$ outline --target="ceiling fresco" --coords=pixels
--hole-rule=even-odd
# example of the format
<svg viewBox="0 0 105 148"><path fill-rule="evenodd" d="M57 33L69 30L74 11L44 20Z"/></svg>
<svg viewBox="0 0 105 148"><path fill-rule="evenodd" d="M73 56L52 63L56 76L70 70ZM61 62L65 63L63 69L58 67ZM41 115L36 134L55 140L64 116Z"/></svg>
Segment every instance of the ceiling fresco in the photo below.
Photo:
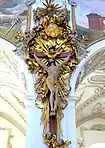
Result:
<svg viewBox="0 0 105 148"><path fill-rule="evenodd" d="M79 24L81 26L88 27L86 28L90 27L88 25L88 20L86 16L87 15L91 13L96 13L97 14L105 17L105 10L104 12L105 1L103 0L81 0L83 1L79 0L76 0L77 4L77 24Z"/></svg>
<svg viewBox="0 0 105 148"><path fill-rule="evenodd" d="M104 9L105 1L103 0L82 0L84 1L79 0L75 0L76 4L77 2L76 12L76 16L77 30L79 35L84 35L88 37L88 43L90 43L94 41L104 37L105 35L105 14ZM9 39L14 40L15 33L19 31L20 29L25 31L26 29L26 24L27 24L26 20L28 13L28 7L27 7L30 3L31 2L35 2L35 0L28 1L28 2L25 0L0 0L0 36L2 36ZM62 4L63 8L64 6L65 1L61 0L55 0L55 2L59 2L59 3L63 2ZM11 26L11 29L9 33L8 32L9 28L10 29ZM39 1L40 5L43 1ZM71 10L70 5L69 7L66 7ZM67 4L68 0L66 3Z"/></svg>
<svg viewBox="0 0 105 148"><path fill-rule="evenodd" d="M11 41L14 40L14 36L16 35L16 31L17 32L26 26L26 21L25 21L27 17L28 13L28 9L26 3L26 1L22 0L0 0L0 36L4 37L11 40Z"/></svg>

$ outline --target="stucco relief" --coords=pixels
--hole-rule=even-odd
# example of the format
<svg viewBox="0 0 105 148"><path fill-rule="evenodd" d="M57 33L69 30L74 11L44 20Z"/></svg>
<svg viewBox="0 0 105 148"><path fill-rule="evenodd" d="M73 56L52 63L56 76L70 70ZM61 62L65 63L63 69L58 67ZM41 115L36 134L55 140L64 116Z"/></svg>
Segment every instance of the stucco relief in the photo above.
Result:
<svg viewBox="0 0 105 148"><path fill-rule="evenodd" d="M95 93L92 97L88 98L85 102L78 107L76 111L77 112L80 110L82 110L89 105L95 101L99 99L99 97L103 95L104 93L105 95L105 91L104 87L99 87L101 88L96 88Z"/></svg>
<svg viewBox="0 0 105 148"><path fill-rule="evenodd" d="M26 120L25 103L23 99L24 99L27 92L27 84L28 86L26 79L27 71L25 71L25 65L23 61L12 52L12 49L16 49L15 48L12 44L8 43L9 44L5 43L5 47L2 41L1 42L0 57L0 120L0 125L2 122L2 124L6 126L7 127L1 127L0 129L0 133L2 130L1 136L2 138L2 135L3 131L7 131L8 137L8 139L6 139L7 148L13 148L20 147L24 147L25 143L25 136ZM2 147L0 143L0 148L4 148L6 146ZM10 130L12 133L9 134ZM2 142L1 139L0 137L0 142ZM5 134L4 132L4 136L5 138ZM17 142L18 140L18 144Z"/></svg>
<svg viewBox="0 0 105 148"><path fill-rule="evenodd" d="M104 86L102 87L97 87L94 91L94 95L91 95L93 96L89 98L76 108L76 116L77 126L81 124L82 123L83 123L89 119L90 119L102 116L103 119L103 115L105 112L105 103L103 99L103 98L105 95L105 88Z"/></svg>
<svg viewBox="0 0 105 148"><path fill-rule="evenodd" d="M96 73L101 73L105 72L105 66L102 67L97 70L96 69Z"/></svg>
<svg viewBox="0 0 105 148"><path fill-rule="evenodd" d="M95 85L101 84L105 84L105 75L103 74L99 75L101 74L93 74L92 76L88 78L88 82L92 84L97 84Z"/></svg>
<svg viewBox="0 0 105 148"><path fill-rule="evenodd" d="M92 58L85 63L81 71L81 73L80 73L78 78L77 81L76 87L82 82L84 78L92 72L97 69L101 66L105 64L105 53L104 49L105 51L104 47L103 49L93 56L92 57Z"/></svg>
<svg viewBox="0 0 105 148"><path fill-rule="evenodd" d="M100 131L105 131L105 125L99 124L94 124L93 126L92 124L91 130Z"/></svg>
<svg viewBox="0 0 105 148"><path fill-rule="evenodd" d="M95 105L92 110L92 114L97 113L105 113L105 102L99 102L96 104Z"/></svg>
<svg viewBox="0 0 105 148"><path fill-rule="evenodd" d="M79 137L77 143L77 148L85 148L84 145L84 138L83 137Z"/></svg>
<svg viewBox="0 0 105 148"><path fill-rule="evenodd" d="M27 84L25 83L27 83L25 79L25 76L21 69L19 64L20 64L15 57L16 56L14 56L9 52L8 54L8 51L1 49L0 50L0 87L5 89L6 86L9 90L10 88L10 90L13 95L16 91L22 94L23 95L25 95L27 88ZM23 100L19 100L17 99L15 100L19 102L18 103ZM24 105L24 102L23 103Z"/></svg>

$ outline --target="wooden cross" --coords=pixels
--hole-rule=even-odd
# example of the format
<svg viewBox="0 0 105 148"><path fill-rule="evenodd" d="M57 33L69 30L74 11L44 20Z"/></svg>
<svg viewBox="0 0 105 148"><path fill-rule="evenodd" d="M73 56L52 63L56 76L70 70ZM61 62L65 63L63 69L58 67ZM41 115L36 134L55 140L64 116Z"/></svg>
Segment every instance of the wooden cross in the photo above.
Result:
<svg viewBox="0 0 105 148"><path fill-rule="evenodd" d="M69 52L62 52L61 54L56 57L58 58L64 58L68 56ZM38 52L37 51L36 56L40 58L44 58L45 56L43 52ZM71 54L72 56L72 53Z"/></svg>
<svg viewBox="0 0 105 148"><path fill-rule="evenodd" d="M50 116L49 119L49 132L50 132L55 135L57 136L57 122L56 115L54 116ZM70 52L62 52L61 54L56 57L58 58L66 58ZM36 56L39 58L44 58L45 56L43 52L36 52ZM73 54L71 51L71 56L73 56ZM49 94L48 94L49 96L51 95ZM51 148L50 146L49 148ZM50 115L50 112L49 113Z"/></svg>

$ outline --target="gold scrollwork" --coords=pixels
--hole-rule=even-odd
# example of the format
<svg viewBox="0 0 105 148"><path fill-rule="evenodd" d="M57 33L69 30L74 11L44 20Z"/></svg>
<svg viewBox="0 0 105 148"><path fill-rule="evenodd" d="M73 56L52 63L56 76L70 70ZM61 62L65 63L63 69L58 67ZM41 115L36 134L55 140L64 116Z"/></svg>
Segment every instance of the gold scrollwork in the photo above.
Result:
<svg viewBox="0 0 105 148"><path fill-rule="evenodd" d="M59 5L56 5L51 2L51 0L46 0L46 3L44 3L45 8L39 8L35 11L34 12L34 19L40 23L37 26L33 28L32 32L28 31L26 32L25 37L26 58L26 62L28 65L29 69L32 73L36 73L36 77L35 90L38 95L37 94L36 103L37 107L42 108L43 108L42 113L41 121L43 122L44 126L44 130L45 132L48 125L47 125L49 118L49 111L51 110L50 116L51 115L56 115L57 117L57 124L59 136L62 132L61 131L60 121L63 116L62 110L67 106L67 97L70 91L69 79L78 62L77 43L76 45L75 35L72 31L68 24L69 18L69 13L65 8L65 10L60 8ZM52 106L52 103L56 105L55 106L53 110ZM53 67L50 66L51 63L54 63ZM54 95L53 94L58 97L50 97ZM55 70L55 75L51 73L54 73ZM57 66L59 67L57 70ZM50 73L49 71L48 69L50 69ZM59 68L59 72L57 72L58 70ZM51 101L52 98L52 102Z"/></svg>
<svg viewBox="0 0 105 148"><path fill-rule="evenodd" d="M58 139L58 141L56 135L52 135L51 133L47 133L44 137L44 141L46 145L47 144L50 148L67 148L69 144L70 146L71 142L69 141L65 141L62 139Z"/></svg>

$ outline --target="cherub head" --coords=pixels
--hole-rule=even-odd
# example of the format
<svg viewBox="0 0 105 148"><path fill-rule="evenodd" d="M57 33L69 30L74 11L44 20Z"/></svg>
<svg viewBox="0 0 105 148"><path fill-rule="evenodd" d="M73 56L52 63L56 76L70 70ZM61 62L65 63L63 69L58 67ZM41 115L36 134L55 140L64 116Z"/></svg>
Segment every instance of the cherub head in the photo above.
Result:
<svg viewBox="0 0 105 148"><path fill-rule="evenodd" d="M52 134L53 133L49 132L46 134L46 138L49 140L53 139L52 138Z"/></svg>
<svg viewBox="0 0 105 148"><path fill-rule="evenodd" d="M58 140L58 146L62 146L64 144L64 140L60 138Z"/></svg>

